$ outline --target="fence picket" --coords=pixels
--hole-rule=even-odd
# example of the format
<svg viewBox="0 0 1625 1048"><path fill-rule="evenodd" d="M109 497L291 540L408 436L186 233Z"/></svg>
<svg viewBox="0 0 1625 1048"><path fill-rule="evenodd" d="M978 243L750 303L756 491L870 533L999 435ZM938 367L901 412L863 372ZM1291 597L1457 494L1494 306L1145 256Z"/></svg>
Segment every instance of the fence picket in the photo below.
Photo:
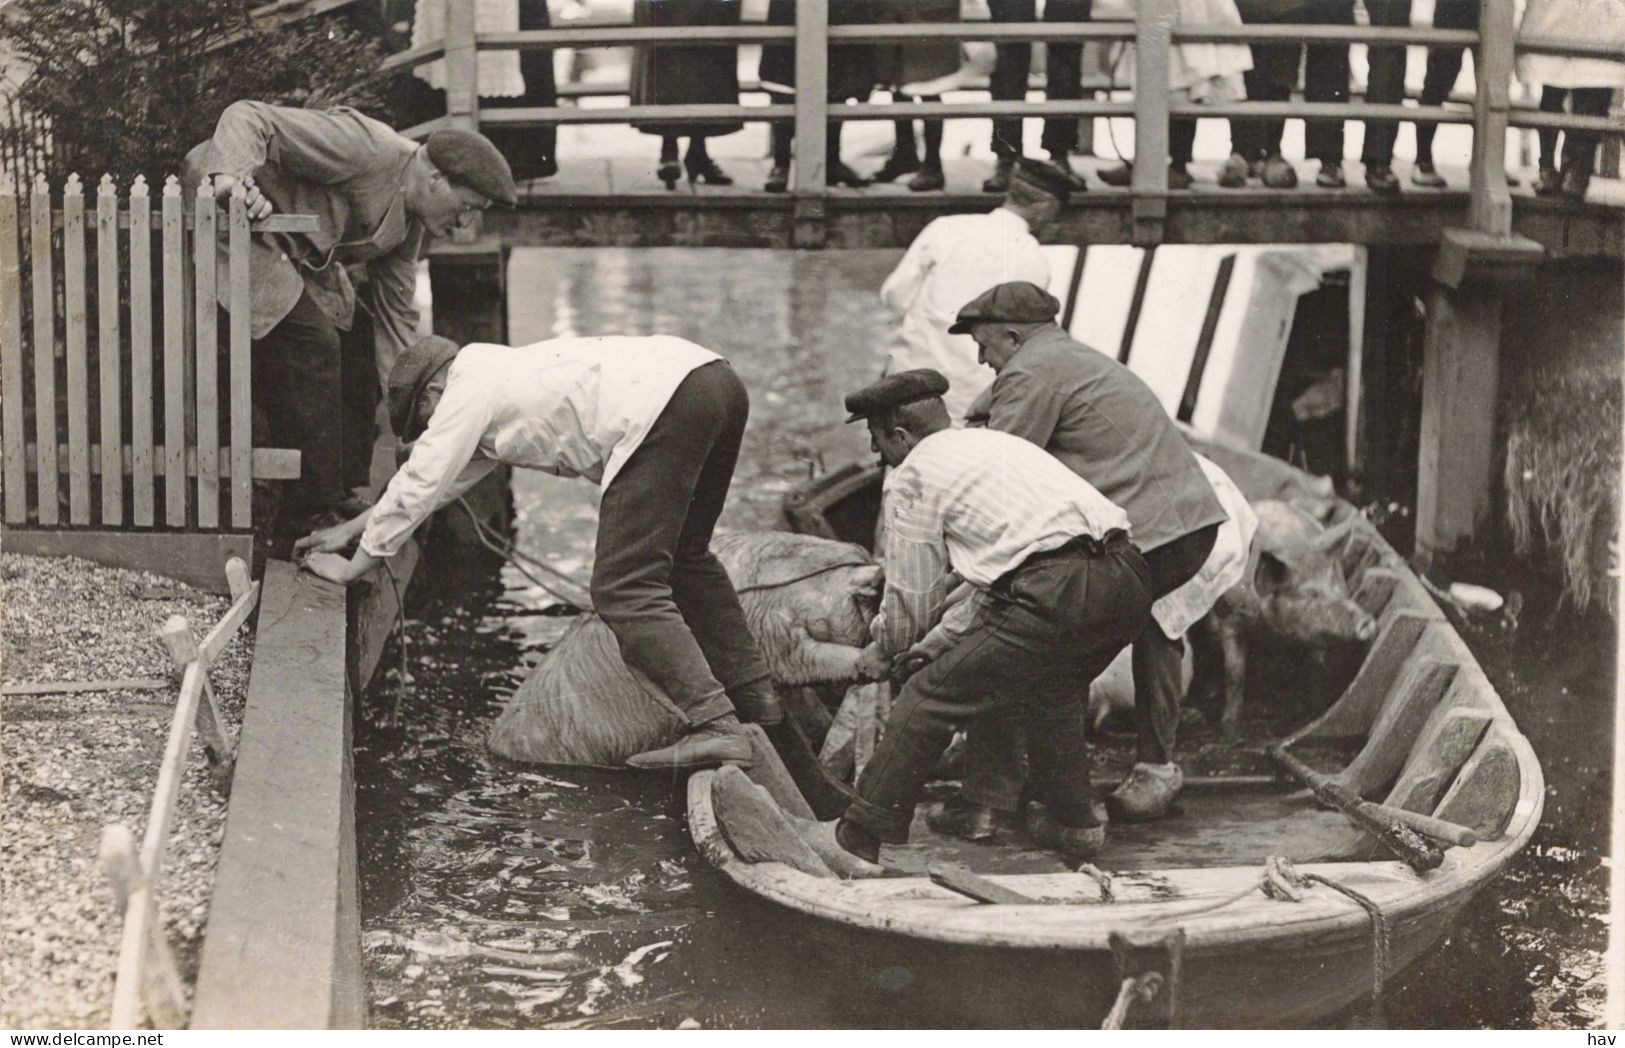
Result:
<svg viewBox="0 0 1625 1048"><path fill-rule="evenodd" d="M63 192L63 240L66 371L70 523L83 526L92 522L90 491L88 361L87 335L88 313L86 282L83 187L77 174L70 174Z"/></svg>
<svg viewBox="0 0 1625 1048"><path fill-rule="evenodd" d="M118 241L118 199L112 177L104 173L99 183L97 194L98 313L99 317L97 354L102 458L101 493L101 522L117 527L123 523L123 470L118 447L122 444L122 375L119 314L120 279Z"/></svg>
<svg viewBox="0 0 1625 1048"><path fill-rule="evenodd" d="M213 529L219 527L219 414L216 270L216 234L217 216L212 181L206 177L198 186L193 240L195 283L195 361L197 476L197 523L200 528Z"/></svg>
<svg viewBox="0 0 1625 1048"><path fill-rule="evenodd" d="M185 236L183 203L178 179L172 175L165 180L162 203L163 226L164 364L164 453L166 468L165 490L166 524L179 528L186 524L186 497L185 382L187 353L184 293L184 268Z"/></svg>
<svg viewBox="0 0 1625 1048"><path fill-rule="evenodd" d="M0 169L0 387L0 454L3 458L4 478L4 521L9 524L24 523L27 518L27 495L25 451L25 416L22 344L22 306L17 195L16 186L9 173Z"/></svg>
<svg viewBox="0 0 1625 1048"><path fill-rule="evenodd" d="M249 224L246 209L244 187L239 183L232 191L229 215L229 284L230 362L231 518L232 528L247 531L252 525L252 449L251 342L249 280Z"/></svg>
<svg viewBox="0 0 1625 1048"><path fill-rule="evenodd" d="M52 248L52 219L48 186L43 175L36 175L30 200L31 274L33 300L35 413L38 507L38 524L49 526L59 524L57 457L54 270Z"/></svg>
<svg viewBox="0 0 1625 1048"><path fill-rule="evenodd" d="M133 521L136 526L148 527L155 523L154 486L153 392L151 253L151 211L147 186L143 176L137 175L130 189L129 200L130 221L129 250L130 268L131 410Z"/></svg>

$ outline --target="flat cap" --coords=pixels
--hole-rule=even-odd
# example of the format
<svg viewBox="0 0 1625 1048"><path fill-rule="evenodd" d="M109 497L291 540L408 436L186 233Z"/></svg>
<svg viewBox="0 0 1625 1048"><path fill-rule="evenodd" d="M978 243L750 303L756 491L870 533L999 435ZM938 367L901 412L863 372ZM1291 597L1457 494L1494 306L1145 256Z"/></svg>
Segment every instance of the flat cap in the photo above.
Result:
<svg viewBox="0 0 1625 1048"><path fill-rule="evenodd" d="M1011 173L1012 184L1019 182L1057 198L1063 204L1068 202L1072 188L1072 184L1065 174L1050 164L1046 164L1026 157L1018 157Z"/></svg>
<svg viewBox="0 0 1625 1048"><path fill-rule="evenodd" d="M1038 323L1054 320L1060 309L1059 301L1047 291L1029 282L1019 281L999 284L982 293L961 308L954 323L947 330L952 334L967 334L975 323L986 322Z"/></svg>
<svg viewBox="0 0 1625 1048"><path fill-rule="evenodd" d="M387 395L391 425L397 437L403 442L414 440L420 433L406 431L412 424L416 404L431 380L454 359L460 350L459 344L440 336L430 335L419 340L403 352L393 366L389 377Z"/></svg>
<svg viewBox="0 0 1625 1048"><path fill-rule="evenodd" d="M898 406L942 396L949 390L949 382L941 373L931 369L912 369L891 374L845 397L845 407L851 413L845 422L857 421Z"/></svg>
<svg viewBox="0 0 1625 1048"><path fill-rule="evenodd" d="M479 133L457 128L445 128L433 132L425 142L428 158L451 182L467 186L496 202L511 208L517 204L517 190L508 162L489 139Z"/></svg>

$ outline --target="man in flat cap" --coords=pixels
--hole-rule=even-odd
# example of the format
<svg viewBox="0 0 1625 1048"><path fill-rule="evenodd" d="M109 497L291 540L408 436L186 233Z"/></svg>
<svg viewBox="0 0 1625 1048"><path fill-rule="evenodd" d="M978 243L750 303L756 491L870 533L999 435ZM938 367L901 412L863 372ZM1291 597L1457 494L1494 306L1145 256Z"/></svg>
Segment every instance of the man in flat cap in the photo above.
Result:
<svg viewBox="0 0 1625 1048"><path fill-rule="evenodd" d="M284 532L300 532L315 517L355 508L348 489L366 484L380 387L400 353L417 336L418 313L413 305L417 262L425 238L447 236L494 201L512 206L517 194L507 163L490 142L473 131L438 130L421 145L353 109L310 110L243 100L226 107L211 138L190 150L182 175L190 187L211 176L216 196L223 199L242 184L251 220L279 212L315 215L317 231L297 234L255 234L250 250L250 321L258 398L266 407L273 443L302 451L301 478L284 510ZM229 309L225 228L221 228L220 307Z"/></svg>
<svg viewBox="0 0 1625 1048"><path fill-rule="evenodd" d="M1137 764L1107 802L1112 815L1126 821L1154 819L1164 814L1183 784L1172 753L1181 700L1182 634L1240 577L1252 532L1250 508L1215 465L1212 479L1148 386L1126 366L1074 340L1054 322L1059 303L1043 289L1027 282L994 286L964 305L951 330L968 334L998 376L971 412L973 423L1022 438L1047 451L1125 511L1150 572L1157 614L1146 619L1133 647L1132 666L1139 726ZM1009 816L1019 808L1021 739L1015 722L989 718L968 733L967 770L961 795L932 816L933 828L973 839L993 837L1000 813ZM1217 542L1221 526L1236 517L1223 545ZM1220 501L1218 491L1226 492L1231 512Z"/></svg>
<svg viewBox="0 0 1625 1048"><path fill-rule="evenodd" d="M977 362L975 343L967 337L947 331L958 309L971 297L1000 282L1020 280L1046 286L1051 270L1037 240L1054 222L1068 200L1070 188L1064 176L1047 165L1023 158L1017 165L1003 204L989 213L939 216L924 228L880 289L881 300L901 318L887 351L886 373L926 367L944 374L950 385L944 400L957 426L978 393L993 380L993 372Z"/></svg>
<svg viewBox="0 0 1625 1048"><path fill-rule="evenodd" d="M674 745L632 758L633 766L671 768L753 760L735 712L766 726L783 722L782 710L727 573L709 545L729 488L748 412L747 391L725 359L699 345L671 336L554 339L520 347L476 343L464 347L431 335L404 353L392 371L389 392L391 421L410 453L374 506L347 522L315 532L296 543L306 569L335 582L351 583L397 552L418 526L502 463L598 482L602 490L591 592L594 610L613 631L626 664L648 678L670 699L688 731ZM359 539L354 555L339 553Z"/></svg>
<svg viewBox="0 0 1625 1048"><path fill-rule="evenodd" d="M956 728L988 716L1013 714L1028 726L1035 788L1046 807L1028 822L1035 841L1076 858L1089 858L1104 844L1105 828L1092 808L1086 738L1085 684L1099 674L1142 626L1150 601L1150 575L1128 535L1128 518L1116 505L1042 449L1017 437L984 429L953 429L942 397L948 383L940 373L920 368L891 375L845 399L851 418L867 421L873 448L891 469L883 487L885 594L871 630L883 653L893 658L931 657L901 688L877 748L856 784L856 797L840 821L806 828L810 843L849 872L872 872L851 860L877 861L881 843L906 843L916 803ZM971 595L943 611L956 577L971 586Z"/></svg>

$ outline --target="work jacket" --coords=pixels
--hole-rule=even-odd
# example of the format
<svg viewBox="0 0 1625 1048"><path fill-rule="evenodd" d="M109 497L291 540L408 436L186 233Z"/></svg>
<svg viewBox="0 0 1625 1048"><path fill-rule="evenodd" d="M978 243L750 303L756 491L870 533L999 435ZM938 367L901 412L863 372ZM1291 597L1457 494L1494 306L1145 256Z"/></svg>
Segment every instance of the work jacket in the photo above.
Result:
<svg viewBox="0 0 1625 1048"><path fill-rule="evenodd" d="M362 302L374 321L376 363L382 385L400 352L416 338L419 317L413 304L417 261L426 233L405 211L404 189L408 166L419 146L384 124L347 107L322 111L283 107L247 100L234 103L221 114L213 137L190 150L182 172L191 199L202 177L223 174L251 178L278 213L314 215L318 228L312 233L254 235L250 251L250 326L253 339L263 338L286 317L306 290L339 331L351 326L358 295L346 266L364 267L368 278ZM226 229L221 222L217 288L220 305L230 310Z"/></svg>

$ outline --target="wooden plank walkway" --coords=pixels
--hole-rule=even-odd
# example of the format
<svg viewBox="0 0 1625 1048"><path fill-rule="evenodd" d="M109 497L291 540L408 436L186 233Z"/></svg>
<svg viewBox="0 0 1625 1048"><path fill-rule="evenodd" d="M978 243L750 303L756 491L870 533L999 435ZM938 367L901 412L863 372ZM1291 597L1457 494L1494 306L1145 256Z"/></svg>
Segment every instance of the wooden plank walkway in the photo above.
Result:
<svg viewBox="0 0 1625 1048"><path fill-rule="evenodd" d="M301 572L289 561L271 561L266 568L254 659L227 822L200 965L191 1026L197 1029L360 1028L365 1016L354 844L354 785L351 764L351 704L345 678L345 594L342 588Z"/></svg>
<svg viewBox="0 0 1625 1048"><path fill-rule="evenodd" d="M565 158L556 176L523 184L520 208L511 212L494 209L484 216L484 234L508 246L795 246L797 197L762 191L769 165L766 159L727 158L722 164L735 181L733 186L691 186L684 180L670 191L656 178L654 160L643 157ZM1448 188L1432 191L1411 186L1407 161L1394 163L1405 189L1397 198L1378 197L1365 187L1361 164L1346 160L1347 189L1327 190L1314 186L1315 165L1299 163L1300 187L1292 191L1218 188L1216 161L1197 161L1190 166L1196 181L1191 190L1170 192L1164 243L1312 243L1411 244L1436 248L1445 228L1467 223L1467 171L1445 168ZM946 191L914 194L902 183L854 189L835 188L800 205L823 209L827 248L903 248L936 215L991 209L1000 197L980 191L991 164L977 158L945 158ZM1530 172L1521 172L1522 184L1513 189L1515 232L1540 242L1556 255L1625 258L1625 182L1596 179L1584 204L1533 196ZM1076 163L1090 187L1077 195L1050 239L1057 243L1132 243L1131 193L1101 184L1097 173L1116 162L1090 157ZM860 171L876 166L860 159Z"/></svg>

